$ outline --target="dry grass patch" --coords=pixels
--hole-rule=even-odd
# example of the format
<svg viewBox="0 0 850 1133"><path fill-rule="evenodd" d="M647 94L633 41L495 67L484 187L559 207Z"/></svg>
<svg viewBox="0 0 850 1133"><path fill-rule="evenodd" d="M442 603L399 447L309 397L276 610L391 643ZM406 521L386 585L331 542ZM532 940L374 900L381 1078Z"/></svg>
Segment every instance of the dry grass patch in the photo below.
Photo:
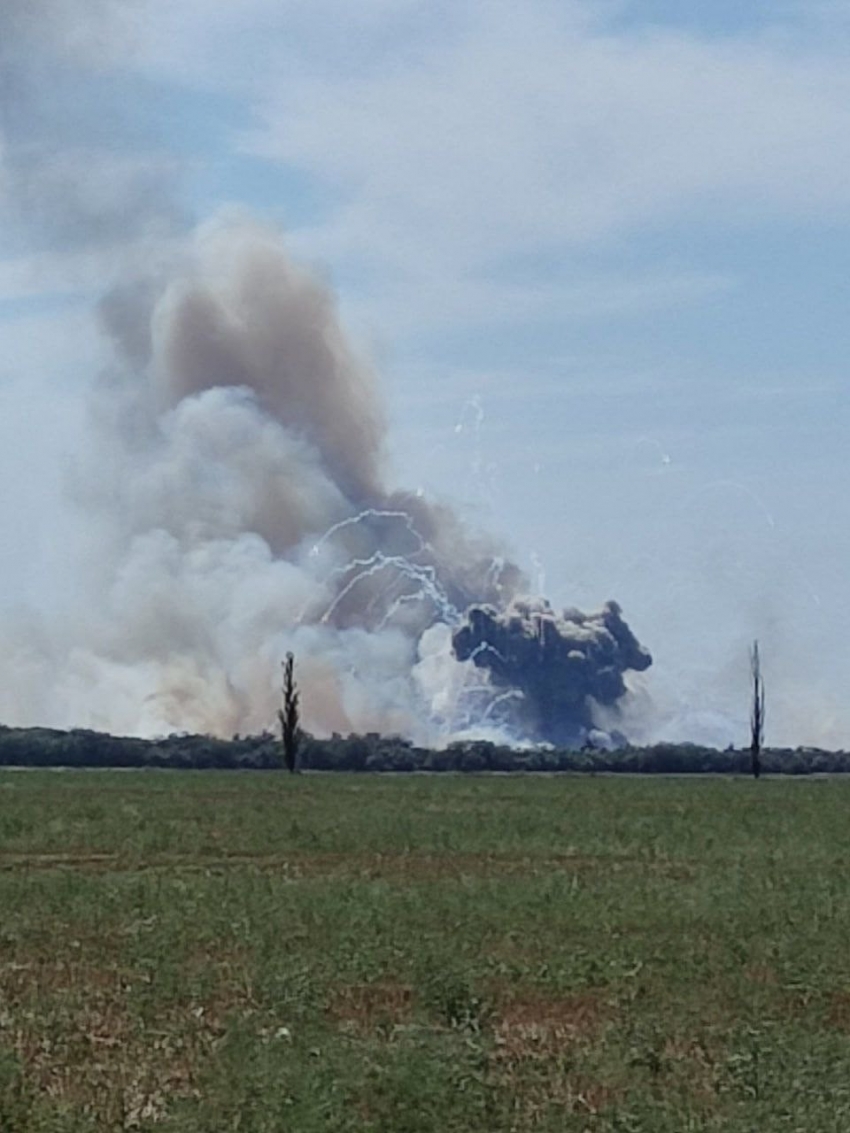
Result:
<svg viewBox="0 0 850 1133"><path fill-rule="evenodd" d="M326 1014L343 1029L365 1033L373 1033L390 1027L401 1026L410 1020L414 1004L414 993L410 985L393 981L345 985L335 989L326 1007Z"/></svg>
<svg viewBox="0 0 850 1133"><path fill-rule="evenodd" d="M778 974L775 968L771 966L763 964L753 964L747 966L744 970L744 974L749 981L757 986L768 987L777 986L779 982Z"/></svg>
<svg viewBox="0 0 850 1133"><path fill-rule="evenodd" d="M850 990L834 990L829 995L828 999L827 1018L829 1025L840 1031L850 1033Z"/></svg>
<svg viewBox="0 0 850 1133"><path fill-rule="evenodd" d="M492 1019L494 1043L491 1061L492 1080L501 1093L510 1099L516 1128L531 1129L550 1122L553 1114L593 1116L603 1112L619 1099L619 1091L581 1068L582 1054L599 1041L611 1019L610 1008L597 993L587 992L555 997L536 989L532 991L516 990L498 1000Z"/></svg>
<svg viewBox="0 0 850 1133"><path fill-rule="evenodd" d="M712 1110L717 1102L717 1088L719 1069L722 1058L721 1052L714 1051L701 1039L677 1037L666 1040L662 1048L658 1067L665 1075L665 1089L669 1090L674 1083L681 1094L687 1096L697 1102L703 1110Z"/></svg>
<svg viewBox="0 0 850 1133"><path fill-rule="evenodd" d="M24 1086L35 1098L48 1099L63 1109L87 1114L101 1129L127 1129L164 1119L173 1100L200 1097L200 1075L215 1052L233 1018L254 1013L244 985L233 977L232 964L216 964L209 972L212 988L203 999L190 998L180 1003L156 1001L152 975L111 962L92 963L82 959L8 962L0 967L0 1045L15 1056Z"/></svg>
<svg viewBox="0 0 850 1133"><path fill-rule="evenodd" d="M610 1018L610 1011L597 995L589 992L554 998L541 992L515 994L495 1009L492 1022L498 1058L507 1061L517 1061L529 1058L547 1058L560 1055L578 1042L589 1042L597 1039Z"/></svg>
<svg viewBox="0 0 850 1133"><path fill-rule="evenodd" d="M161 1013L153 1025L142 1020L129 1007L126 987L116 973L89 980L84 994L45 1004L40 1012L31 1009L19 1012L0 1031L5 1046L15 1053L25 1085L37 1095L91 1116L105 1128L131 1128L145 1120L156 1120L165 1116L170 1099L200 1096L195 1082L198 1069L212 1051L223 1029L213 1010L173 1010Z"/></svg>

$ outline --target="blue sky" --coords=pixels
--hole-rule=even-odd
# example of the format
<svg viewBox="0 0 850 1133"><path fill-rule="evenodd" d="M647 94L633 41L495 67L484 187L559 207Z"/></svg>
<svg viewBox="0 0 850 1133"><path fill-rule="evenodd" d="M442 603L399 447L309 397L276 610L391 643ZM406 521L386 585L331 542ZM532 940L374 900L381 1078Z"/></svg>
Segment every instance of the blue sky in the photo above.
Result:
<svg viewBox="0 0 850 1133"><path fill-rule="evenodd" d="M848 411L846 277L850 207L850 5L843 3L713 4L374 0L296 3L291 0L138 0L131 4L38 0L27 16L10 17L0 90L0 506L5 606L62 604L69 588L60 543L71 518L62 490L69 460L85 441L83 406L92 380L108 359L91 311L129 257L153 255L223 208L246 208L284 228L292 254L332 283L351 337L376 361L389 414L392 480L455 503L466 520L497 534L556 604L594 607L613 596L655 659L637 693L645 734L730 742L747 730L747 644L758 636L769 690L768 737L778 743L850 744L847 555Z"/></svg>

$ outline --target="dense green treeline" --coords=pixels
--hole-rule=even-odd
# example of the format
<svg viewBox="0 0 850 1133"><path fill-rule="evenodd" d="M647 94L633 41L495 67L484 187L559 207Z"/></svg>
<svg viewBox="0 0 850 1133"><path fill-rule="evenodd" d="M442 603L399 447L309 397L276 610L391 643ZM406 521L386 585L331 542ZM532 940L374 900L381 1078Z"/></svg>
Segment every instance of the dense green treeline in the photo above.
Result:
<svg viewBox="0 0 850 1133"><path fill-rule="evenodd" d="M748 750L718 750L691 744L662 743L647 747L629 746L612 751L592 750L517 749L484 741L455 742L442 750L422 749L401 738L372 733L319 739L304 735L298 763L303 770L395 772L506 772L749 773L750 757ZM81 729L66 731L43 728L13 728L0 725L0 766L207 769L271 769L281 766L281 742L271 733L225 740L208 736L177 734L150 740L117 736ZM797 775L850 772L850 753L802 748L764 751L763 772Z"/></svg>

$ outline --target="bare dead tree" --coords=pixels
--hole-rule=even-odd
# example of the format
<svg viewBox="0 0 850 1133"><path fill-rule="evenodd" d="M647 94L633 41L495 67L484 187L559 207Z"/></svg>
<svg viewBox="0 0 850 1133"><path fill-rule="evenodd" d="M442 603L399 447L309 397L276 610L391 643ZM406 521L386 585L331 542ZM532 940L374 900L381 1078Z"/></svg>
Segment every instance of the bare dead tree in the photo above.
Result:
<svg viewBox="0 0 850 1133"><path fill-rule="evenodd" d="M761 673L758 641L755 640L750 653L750 663L752 682L752 701L750 722L751 728L751 766L753 777L759 778L761 770L761 754L764 736L765 704L765 692L764 683Z"/></svg>
<svg viewBox="0 0 850 1133"><path fill-rule="evenodd" d="M286 654L286 660L282 663L283 671L282 694L284 707L277 712L280 722L284 765L291 774L296 771L298 749L301 736L299 704L300 696L294 678L294 656L291 652Z"/></svg>

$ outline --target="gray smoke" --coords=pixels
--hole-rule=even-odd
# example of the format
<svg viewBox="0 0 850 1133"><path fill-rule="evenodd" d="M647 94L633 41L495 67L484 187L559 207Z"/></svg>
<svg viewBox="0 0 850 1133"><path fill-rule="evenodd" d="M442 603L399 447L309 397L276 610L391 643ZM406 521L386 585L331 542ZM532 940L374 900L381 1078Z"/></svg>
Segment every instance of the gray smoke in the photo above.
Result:
<svg viewBox="0 0 850 1133"><path fill-rule="evenodd" d="M133 120L133 146L117 151L109 140L131 128L97 93L96 79L131 43L134 4L113 0L37 0L0 7L0 218L23 230L103 282L100 321L115 361L93 385L84 444L72 455L73 539L63 548L74 599L63 609L1 627L0 720L89 727L144 734L186 729L226 735L268 728L277 717L280 658L295 653L306 727L321 735L334 730L401 732L429 744L497 722L505 690L522 690L529 705L575 701L569 720L590 721L587 695L609 705L624 689L605 673L614 666L593 618L582 623L600 642L581 651L586 691L543 690L517 665L503 669L460 662L463 613L475 605L469 626L497 621L526 583L495 541L467 530L451 509L389 485L384 455L385 422L375 376L347 342L329 288L290 260L279 233L242 215L222 216L190 231L176 194L180 165L163 155ZM549 737L557 711L537 708L511 716L513 735ZM553 669L573 675L576 649Z"/></svg>
<svg viewBox="0 0 850 1133"><path fill-rule="evenodd" d="M115 352L115 366L94 385L85 451L75 454L72 486L84 559L79 604L48 628L32 629L8 656L12 677L0 683L0 713L7 719L145 733L189 729L227 735L267 728L275 718L281 657L296 654L306 726L320 735L336 730L399 732L429 743L499 725L513 737L577 742L592 723L592 700L609 706L623 694L622 671L650 664L612 605L598 616L554 615L546 604L510 604L526 585L495 542L467 531L451 509L385 486L384 425L375 376L347 344L329 289L290 260L278 233L240 215L203 225L151 271L129 273L101 304L102 323ZM505 690L523 692L522 709L504 713Z"/></svg>
<svg viewBox="0 0 850 1133"><path fill-rule="evenodd" d="M522 734L563 746L580 745L594 726L594 706L613 706L627 692L623 676L627 670L643 671L651 665L651 655L641 646L624 620L617 602L607 602L600 612L588 615L571 608L559 614L544 599L516 599L504 610L478 605L468 611L463 625L454 632L452 642L456 657L486 670L497 687L520 695L502 697L500 710Z"/></svg>
<svg viewBox="0 0 850 1133"><path fill-rule="evenodd" d="M592 724L592 702L610 706L624 694L623 671L650 664L613 604L591 617L572 612L558 618L546 604L514 601L525 580L492 541L466 531L450 508L386 486L383 453L384 428L375 376L347 344L328 288L290 261L278 233L243 217L226 217L198 229L166 269L126 281L102 304L103 321L116 353L115 369L95 386L87 448L75 461L74 495L85 525L89 606L77 617L64 651L54 651L36 718L67 722L138 732L197 729L223 734L259 730L275 719L280 659L290 650L297 656L306 726L317 732L360 730L398 731L428 743L498 725L513 737L578 742ZM523 693L520 709L505 713L507 689Z"/></svg>
<svg viewBox="0 0 850 1133"><path fill-rule="evenodd" d="M289 649L297 654L306 725L315 731L391 729L431 740L453 730L454 710L443 712L436 732L431 702L456 675L449 648L423 666L422 634L436 623L455 623L472 600L506 603L521 584L521 573L501 556L495 543L464 530L450 509L385 486L383 419L374 375L347 344L328 288L289 260L279 234L239 215L204 225L156 272L126 279L102 303L103 324L115 350L116 367L94 387L86 451L74 459L73 495L82 518L90 606L76 617L64 652L55 650L33 714L54 721L61 704L61 721L146 732L188 727L225 734L260 729L274 720L280 659Z"/></svg>

